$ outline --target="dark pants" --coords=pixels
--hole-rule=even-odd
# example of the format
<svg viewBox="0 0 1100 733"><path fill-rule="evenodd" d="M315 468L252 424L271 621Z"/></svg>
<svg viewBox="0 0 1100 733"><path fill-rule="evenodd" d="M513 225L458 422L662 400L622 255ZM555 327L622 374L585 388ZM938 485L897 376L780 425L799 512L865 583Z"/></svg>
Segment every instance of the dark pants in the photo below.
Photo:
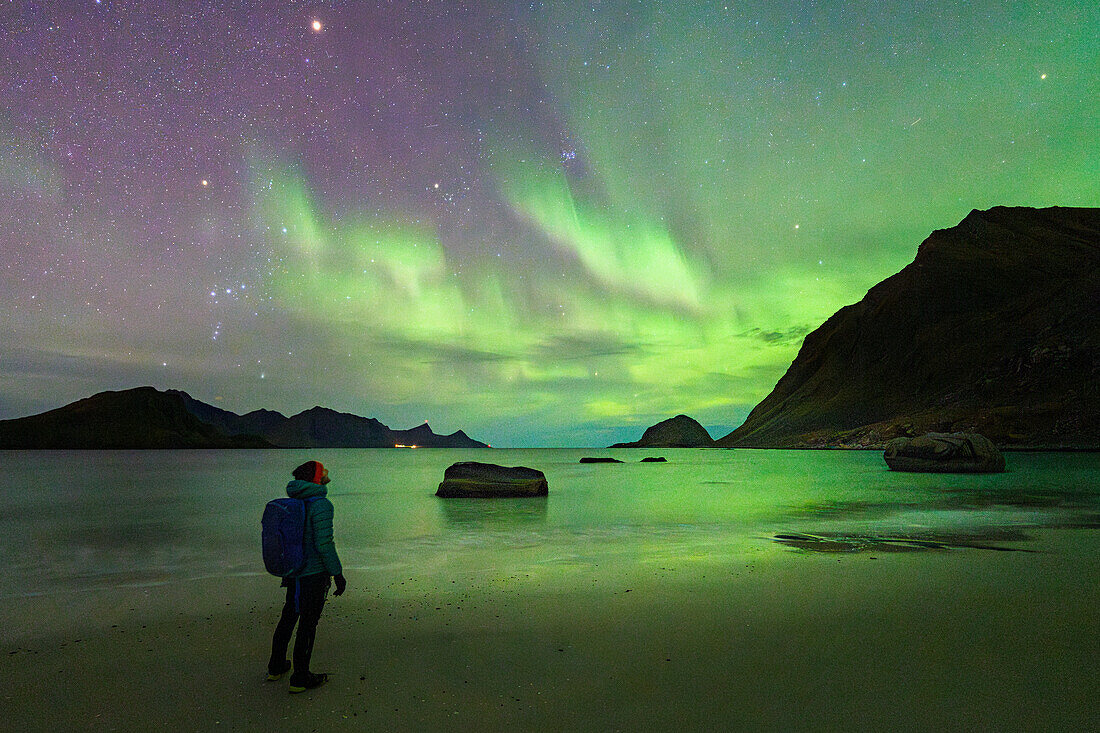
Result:
<svg viewBox="0 0 1100 733"><path fill-rule="evenodd" d="M297 578L286 579L283 583L287 588L286 599L279 622L275 630L272 643L272 652L268 668L270 672L277 673L285 661L290 640L296 623L298 627L293 652L293 673L290 681L305 681L309 674L309 665L314 643L316 629L326 598L331 576L326 572Z"/></svg>

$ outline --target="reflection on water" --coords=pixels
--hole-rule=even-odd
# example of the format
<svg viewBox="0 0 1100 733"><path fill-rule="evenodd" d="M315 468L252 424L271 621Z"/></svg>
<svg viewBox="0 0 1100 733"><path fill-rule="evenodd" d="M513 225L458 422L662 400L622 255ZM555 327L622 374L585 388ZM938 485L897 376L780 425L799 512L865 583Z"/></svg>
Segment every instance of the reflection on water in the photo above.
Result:
<svg viewBox="0 0 1100 733"><path fill-rule="evenodd" d="M439 499L437 505L442 513L443 525L451 530L521 530L545 524L547 517L547 506L549 498L544 496L503 499L469 498L459 498Z"/></svg>
<svg viewBox="0 0 1100 733"><path fill-rule="evenodd" d="M812 529L799 533L777 534L774 539L782 545L817 552L893 552L963 548L1010 551L1020 551L1024 548L989 544L993 542L1021 542L1031 539L1024 528L1100 528L1100 493L1077 486L1035 488L945 487L932 488L907 500L889 498L879 501L828 501L801 505L791 510L791 519Z"/></svg>
<svg viewBox="0 0 1100 733"><path fill-rule="evenodd" d="M131 518L125 518L116 525L106 526L100 524L83 526L79 524L73 523L68 533L69 538L76 544L104 551L143 552L153 551L167 544L180 544L184 542L183 528L178 524L163 520L137 521Z"/></svg>
<svg viewBox="0 0 1100 733"><path fill-rule="evenodd" d="M983 508L995 506L1061 508L1080 510L1095 514L1100 508L1100 494L1095 489L1085 490L1077 488L1015 489L996 490L969 488L944 488L942 501L945 506L965 508Z"/></svg>
<svg viewBox="0 0 1100 733"><path fill-rule="evenodd" d="M989 544L994 541L1007 542L1018 542L1030 539L1028 535L1017 530L994 530L979 535L969 534L954 535L941 533L935 533L923 536L881 536L830 534L822 535L798 534L778 534L775 538L776 542L797 549L828 553L887 552L905 552L958 549L980 549L985 550L1035 552L1028 549Z"/></svg>
<svg viewBox="0 0 1100 733"><path fill-rule="evenodd" d="M1084 516L1096 516L1100 509L1100 492L1078 488L1053 489L1035 489L1009 488L1005 489L940 487L928 491L921 501L888 500L879 502L857 501L810 503L798 509L795 513L828 518L862 515L882 515L910 509L925 508L981 510L1000 507L1054 509L1072 510Z"/></svg>
<svg viewBox="0 0 1100 733"><path fill-rule="evenodd" d="M777 539L797 550L887 551L988 546L1018 549L1031 528L1100 526L1100 454L1011 454L1004 474L947 476L891 473L877 452L666 450L667 464L641 464L645 449L615 451L624 464L579 464L585 450L434 450L0 452L0 464L23 481L4 483L0 497L0 597L97 585L263 572L259 554L259 519L266 500L282 495L291 469L307 459L322 460L331 470L337 544L346 566L358 572L432 572L447 576L473 567L546 572L565 565L577 570L607 562L634 564L775 551ZM466 459L544 470L550 486L549 498L441 500L433 495L447 465Z"/></svg>

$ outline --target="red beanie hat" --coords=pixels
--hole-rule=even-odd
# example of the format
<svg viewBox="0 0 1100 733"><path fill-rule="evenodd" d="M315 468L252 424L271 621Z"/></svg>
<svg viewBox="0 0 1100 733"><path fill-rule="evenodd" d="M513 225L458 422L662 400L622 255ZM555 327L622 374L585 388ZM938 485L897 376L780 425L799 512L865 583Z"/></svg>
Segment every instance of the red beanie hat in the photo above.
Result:
<svg viewBox="0 0 1100 733"><path fill-rule="evenodd" d="M309 461L295 468L292 474L295 478L317 484L320 484L325 472L325 469L322 463L318 461Z"/></svg>

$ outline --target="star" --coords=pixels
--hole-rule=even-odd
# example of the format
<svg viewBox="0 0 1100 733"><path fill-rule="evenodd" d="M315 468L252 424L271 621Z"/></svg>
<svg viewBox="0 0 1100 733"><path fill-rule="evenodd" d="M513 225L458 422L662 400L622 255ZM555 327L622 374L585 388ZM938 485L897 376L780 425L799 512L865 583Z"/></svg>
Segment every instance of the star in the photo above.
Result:
<svg viewBox="0 0 1100 733"><path fill-rule="evenodd" d="M323 28L322 22L318 19L313 19L311 24L312 30L316 33L320 33Z"/></svg>

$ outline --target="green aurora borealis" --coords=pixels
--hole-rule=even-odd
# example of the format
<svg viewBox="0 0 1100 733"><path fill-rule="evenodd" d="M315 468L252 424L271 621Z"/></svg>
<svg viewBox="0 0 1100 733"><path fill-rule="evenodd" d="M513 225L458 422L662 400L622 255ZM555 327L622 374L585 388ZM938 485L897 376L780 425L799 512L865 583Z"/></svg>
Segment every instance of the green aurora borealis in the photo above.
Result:
<svg viewBox="0 0 1100 733"><path fill-rule="evenodd" d="M926 235L991 205L1100 206L1100 11L1094 3L630 3L622 2L385 11L340 2L278 8L261 19L233 7L196 20L169 8L114 9L138 44L100 44L68 58L58 37L103 34L115 27L90 10L59 11L49 32L33 18L6 22L4 57L18 59L13 80L0 82L0 273L4 290L0 418L40 411L97 391L149 384L180 389L238 413L266 406L289 414L320 404L406 428L427 419L438 433L463 430L494 445L598 445L637 438L646 426L681 412L692 415L718 437L737 425L783 374L807 332L909 262ZM201 82L201 99L153 97L140 65ZM126 141L64 122L92 107L132 133ZM238 33L191 54L187 45L226 26ZM90 85L88 69L106 68L101 89Z"/></svg>

